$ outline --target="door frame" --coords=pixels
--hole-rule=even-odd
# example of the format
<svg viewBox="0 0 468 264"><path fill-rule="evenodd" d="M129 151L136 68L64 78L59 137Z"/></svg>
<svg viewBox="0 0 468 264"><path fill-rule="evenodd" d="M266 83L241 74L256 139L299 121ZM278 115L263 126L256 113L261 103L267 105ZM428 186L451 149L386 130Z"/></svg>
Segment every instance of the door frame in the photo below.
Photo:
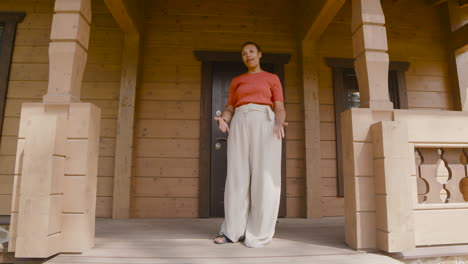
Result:
<svg viewBox="0 0 468 264"><path fill-rule="evenodd" d="M215 62L241 62L242 58L239 51L230 52L220 51L199 51L195 50L194 54L197 59L202 62L202 68L200 110L200 134L199 157L199 189L198 212L198 217L209 217L210 213L210 197L211 145L211 132L212 118L211 113L212 109L212 78L213 66ZM262 53L261 63L270 63L274 65L274 73L278 75L284 88L284 64L288 63L290 59L290 54ZM285 200L286 196L285 189L286 180L285 176L286 170L285 165L285 146L282 149L282 175L281 200ZM280 209L279 216L286 216L286 205Z"/></svg>

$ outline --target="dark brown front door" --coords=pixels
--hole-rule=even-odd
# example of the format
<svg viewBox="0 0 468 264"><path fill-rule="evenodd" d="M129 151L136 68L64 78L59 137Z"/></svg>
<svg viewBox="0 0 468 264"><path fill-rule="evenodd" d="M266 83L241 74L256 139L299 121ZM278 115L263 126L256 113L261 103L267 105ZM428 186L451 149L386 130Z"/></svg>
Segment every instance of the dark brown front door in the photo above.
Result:
<svg viewBox="0 0 468 264"><path fill-rule="evenodd" d="M226 177L227 163L227 156L226 152L227 146L227 139L228 135L221 132L218 128L217 123L213 120L211 128L211 156L210 191L210 217L224 217L224 193ZM246 72L245 66L240 62L217 62L213 64L212 79L212 116L220 115L224 110L228 98L230 82L234 77ZM274 72L274 64L262 64L263 69L270 72ZM284 206L284 199L281 199L281 206Z"/></svg>

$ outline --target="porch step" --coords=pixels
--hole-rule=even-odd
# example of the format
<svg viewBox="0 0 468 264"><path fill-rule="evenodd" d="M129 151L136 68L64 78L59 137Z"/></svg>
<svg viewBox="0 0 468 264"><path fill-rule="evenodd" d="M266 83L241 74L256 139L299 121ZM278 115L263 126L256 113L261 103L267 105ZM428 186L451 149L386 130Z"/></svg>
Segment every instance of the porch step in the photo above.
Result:
<svg viewBox="0 0 468 264"><path fill-rule="evenodd" d="M135 258L107 257L86 257L61 255L50 261L46 264L63 264L80 263L95 264L99 263L126 264L130 263L135 264L284 264L288 263L311 264L398 264L403 263L389 257L377 254L369 254L363 253L361 254L339 255L305 256L266 257L244 258L240 258L231 256L227 256L223 258L198 258L184 257L162 258ZM181 250L181 254L183 255L183 250Z"/></svg>
<svg viewBox="0 0 468 264"><path fill-rule="evenodd" d="M63 264L80 263L95 264L99 263L126 264L215 264L286 264L290 263L309 264L394 264L403 263L384 255L354 251L344 244L344 222L342 217L315 220L307 219L281 219L277 226L275 237L272 243L262 248L248 248L240 243L233 243L222 245L215 245L212 240L219 230L223 219L137 219L123 220L97 219L96 228L96 239L94 248L79 255L68 255L62 254L47 262L47 264Z"/></svg>

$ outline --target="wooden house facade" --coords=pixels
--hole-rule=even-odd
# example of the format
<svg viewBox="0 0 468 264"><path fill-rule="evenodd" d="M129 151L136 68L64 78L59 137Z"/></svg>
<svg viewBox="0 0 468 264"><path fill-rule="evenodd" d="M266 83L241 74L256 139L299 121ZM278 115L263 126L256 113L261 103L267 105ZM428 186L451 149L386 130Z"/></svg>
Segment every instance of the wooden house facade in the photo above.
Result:
<svg viewBox="0 0 468 264"><path fill-rule="evenodd" d="M467 37L468 9L466 1L387 0L253 1L175 0L5 0L0 2L0 89L4 92L0 155L0 215L11 215L13 243L9 247L20 256L43 257L59 252L79 252L92 246L94 218L183 218L218 217L215 206L220 204L219 192L223 187L213 183L223 175L223 167L218 167L216 143L223 149L225 143L214 132L212 119L222 102L226 85L234 73L241 72L239 48L246 41L255 41L263 48L265 69L278 74L283 82L288 123L283 154L283 195L280 215L284 217L315 218L346 215L347 244L356 249L377 248L391 252L399 252L435 242L440 244L467 243L450 237L426 241L415 234L419 222L408 216L410 208L397 199L399 190L410 198L428 196L429 181L394 184L385 176L389 166L383 164L382 181L378 179L378 147L385 142L399 142L397 138L388 139L386 131L406 130L398 125L380 122L418 122L417 114L445 119L454 120L445 126L461 132L466 128L454 126L464 120L468 72ZM440 148L452 143L462 149L467 146L462 139L432 140L408 140L414 149L426 147ZM48 228L32 233L28 216L41 215L41 224ZM462 217L468 208L462 199L455 214ZM418 238L396 247L392 243L412 235ZM381 182L390 186L382 195L375 190ZM413 157L406 157L404 168L409 168ZM387 197L376 206L379 195ZM398 230L397 226L406 226L405 232ZM401 117L406 110L412 117ZM417 189L403 191L403 186ZM400 171L396 174L417 175ZM400 222L402 217L413 223ZM62 242L72 237L74 242Z"/></svg>

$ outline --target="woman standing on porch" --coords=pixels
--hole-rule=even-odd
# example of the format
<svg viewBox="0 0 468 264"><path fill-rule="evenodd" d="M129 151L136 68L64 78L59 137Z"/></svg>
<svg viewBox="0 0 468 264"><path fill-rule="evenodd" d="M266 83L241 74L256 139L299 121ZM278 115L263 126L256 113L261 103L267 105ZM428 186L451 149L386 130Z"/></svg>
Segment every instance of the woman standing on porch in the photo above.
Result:
<svg viewBox="0 0 468 264"><path fill-rule="evenodd" d="M245 245L249 247L260 247L270 243L274 234L279 207L281 186L281 140L284 136L284 128L287 124L285 120L286 114L281 83L277 75L262 70L260 66L261 50L258 44L251 42L245 42L242 47L242 58L248 72L233 79L230 86L230 91L226 108L222 115L214 118L218 122L219 128L222 132L230 132L228 140L227 156L228 162L224 201L225 213L225 218L218 237L214 239L214 243L221 244L245 239ZM231 126L227 125L231 120Z"/></svg>

